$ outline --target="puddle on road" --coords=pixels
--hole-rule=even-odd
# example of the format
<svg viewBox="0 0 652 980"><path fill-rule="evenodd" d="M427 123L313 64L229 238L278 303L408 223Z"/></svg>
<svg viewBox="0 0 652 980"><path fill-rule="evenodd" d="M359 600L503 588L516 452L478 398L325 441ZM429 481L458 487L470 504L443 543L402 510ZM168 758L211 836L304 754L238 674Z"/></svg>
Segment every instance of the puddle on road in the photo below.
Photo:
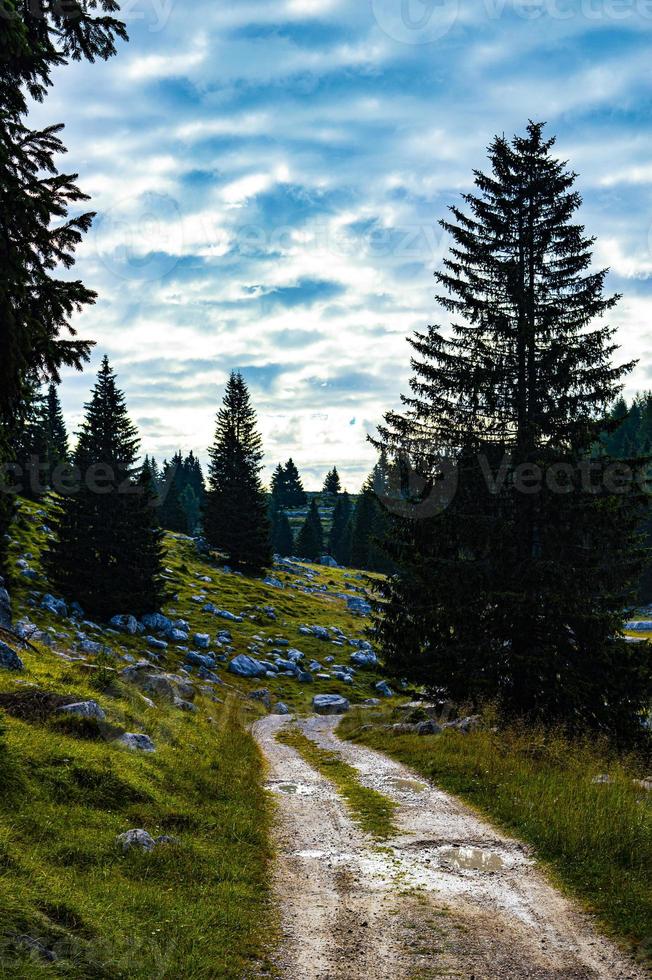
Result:
<svg viewBox="0 0 652 980"><path fill-rule="evenodd" d="M314 794L314 788L305 784L289 782L280 782L276 783L270 783L266 786L270 791L292 796L305 796Z"/></svg>
<svg viewBox="0 0 652 980"><path fill-rule="evenodd" d="M407 778L393 777L388 781L390 786L396 789L400 792L419 793L426 791L428 787L427 784Z"/></svg>
<svg viewBox="0 0 652 980"><path fill-rule="evenodd" d="M437 851L437 859L444 865L452 866L456 870L486 871L488 872L504 870L506 866L504 861L498 853L470 847L447 847Z"/></svg>

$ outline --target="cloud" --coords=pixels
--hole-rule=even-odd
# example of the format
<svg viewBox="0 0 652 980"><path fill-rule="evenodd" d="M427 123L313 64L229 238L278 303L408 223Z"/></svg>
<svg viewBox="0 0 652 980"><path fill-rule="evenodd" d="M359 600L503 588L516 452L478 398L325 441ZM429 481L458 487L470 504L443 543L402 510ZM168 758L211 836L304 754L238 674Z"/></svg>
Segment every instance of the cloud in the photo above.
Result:
<svg viewBox="0 0 652 980"><path fill-rule="evenodd" d="M98 339L92 370L105 350L111 355L147 451L168 456L179 447L204 453L213 436L215 414L229 370L240 366L250 383L267 451L266 472L292 454L311 485L320 486L325 471L337 463L350 490L356 490L375 460L365 436L408 388L410 350L404 338L414 329L449 319L436 305L433 275L449 244L437 223L472 185L473 167L485 167L485 148L496 133L522 131L529 117L544 118L579 177L586 229L597 236L596 265L610 265L609 287L626 295L612 315L624 359L642 356L628 389L649 383L644 357L652 314L652 187L648 53L652 21L628 6L628 17L609 18L608 4L566 4L573 17L556 17L557 4L543 0L538 18L529 20L516 0L461 0L455 24L432 44L404 43L373 16L379 5L338 0L245 0L229 5L200 0L192 6L158 0L142 0L129 6L130 43L106 64L74 64L58 72L49 99L32 109L35 125L66 121L67 170L77 172L99 215L94 230L80 249L76 274L99 292L99 303L75 320L81 335ZM70 426L77 425L93 379L91 372L67 375L61 396Z"/></svg>

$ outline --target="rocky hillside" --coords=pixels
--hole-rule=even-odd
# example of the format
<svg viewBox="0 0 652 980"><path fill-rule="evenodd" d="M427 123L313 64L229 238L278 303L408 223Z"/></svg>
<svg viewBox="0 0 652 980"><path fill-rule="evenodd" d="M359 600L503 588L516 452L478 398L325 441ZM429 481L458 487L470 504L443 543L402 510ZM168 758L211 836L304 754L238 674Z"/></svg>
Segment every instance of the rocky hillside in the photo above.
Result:
<svg viewBox="0 0 652 980"><path fill-rule="evenodd" d="M78 605L51 594L39 560L49 535L47 507L22 503L10 545L15 637L3 632L0 647L0 714L3 730L0 748L0 909L3 936L0 954L4 975L32 977L61 972L86 977L242 976L246 964L259 961L269 943L267 909L267 803L258 751L248 731L248 723L266 711L345 710L347 705L392 696L365 635L368 608L363 577L349 571L282 561L265 580L247 578L220 565L193 539L169 534L166 544L170 602L156 615L135 619L128 609L117 609L110 624L91 623Z"/></svg>

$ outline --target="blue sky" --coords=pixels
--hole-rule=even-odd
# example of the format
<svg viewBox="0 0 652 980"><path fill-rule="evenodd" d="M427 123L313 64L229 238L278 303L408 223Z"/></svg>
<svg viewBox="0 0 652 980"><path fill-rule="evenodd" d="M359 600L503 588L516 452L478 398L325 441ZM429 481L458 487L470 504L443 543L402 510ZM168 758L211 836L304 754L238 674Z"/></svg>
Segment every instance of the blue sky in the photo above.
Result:
<svg viewBox="0 0 652 980"><path fill-rule="evenodd" d="M146 449L161 458L179 447L205 453L227 373L239 367L250 383L267 453L267 471L292 454L312 488L335 462L354 492L374 461L365 437L407 386L410 353L404 337L429 322L447 322L436 303L433 275L448 245L436 222L472 183L472 169L485 164L485 148L495 133L522 131L530 118L547 121L562 154L578 173L586 228L597 237L595 264L611 266L609 287L625 296L612 316L625 359L640 358L628 390L651 386L652 130L650 123L652 0L238 0L237 4L211 0L129 0L122 8L132 40L107 64L69 66L59 72L48 100L33 112L39 123L66 122L67 170L77 171L99 219L81 249L76 273L100 293L98 304L79 317L79 332L98 341L92 368L81 376L67 375L61 396L70 426L76 426L100 356L110 354Z"/></svg>

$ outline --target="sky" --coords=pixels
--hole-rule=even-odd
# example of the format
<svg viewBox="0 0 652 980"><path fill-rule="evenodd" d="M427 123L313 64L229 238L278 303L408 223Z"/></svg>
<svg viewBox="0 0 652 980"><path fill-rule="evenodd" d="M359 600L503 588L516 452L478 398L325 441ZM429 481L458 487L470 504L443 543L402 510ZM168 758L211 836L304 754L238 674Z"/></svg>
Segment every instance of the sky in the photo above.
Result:
<svg viewBox="0 0 652 980"><path fill-rule="evenodd" d="M79 252L75 274L99 294L98 302L76 320L80 335L97 341L92 364L83 375L66 374L61 393L66 419L74 432L102 355L109 354L146 451L161 459L179 448L205 455L229 370L240 369L250 386L266 451L265 479L278 462L293 456L309 489L319 489L326 471L336 463L348 490L356 492L375 459L366 437L406 390L411 368L407 335L431 322L446 325L433 278L449 244L437 223L472 185L474 168L485 168L487 146L495 134L523 132L529 119L546 122L561 155L579 175L583 224L596 237L595 266L610 266L609 289L624 296L612 315L623 359L638 358L627 393L652 386L652 125L652 0L236 0L129 0L121 8L131 38L108 63L72 64L57 71L49 97L32 115L37 123L65 122L63 170L76 172L98 218Z"/></svg>

